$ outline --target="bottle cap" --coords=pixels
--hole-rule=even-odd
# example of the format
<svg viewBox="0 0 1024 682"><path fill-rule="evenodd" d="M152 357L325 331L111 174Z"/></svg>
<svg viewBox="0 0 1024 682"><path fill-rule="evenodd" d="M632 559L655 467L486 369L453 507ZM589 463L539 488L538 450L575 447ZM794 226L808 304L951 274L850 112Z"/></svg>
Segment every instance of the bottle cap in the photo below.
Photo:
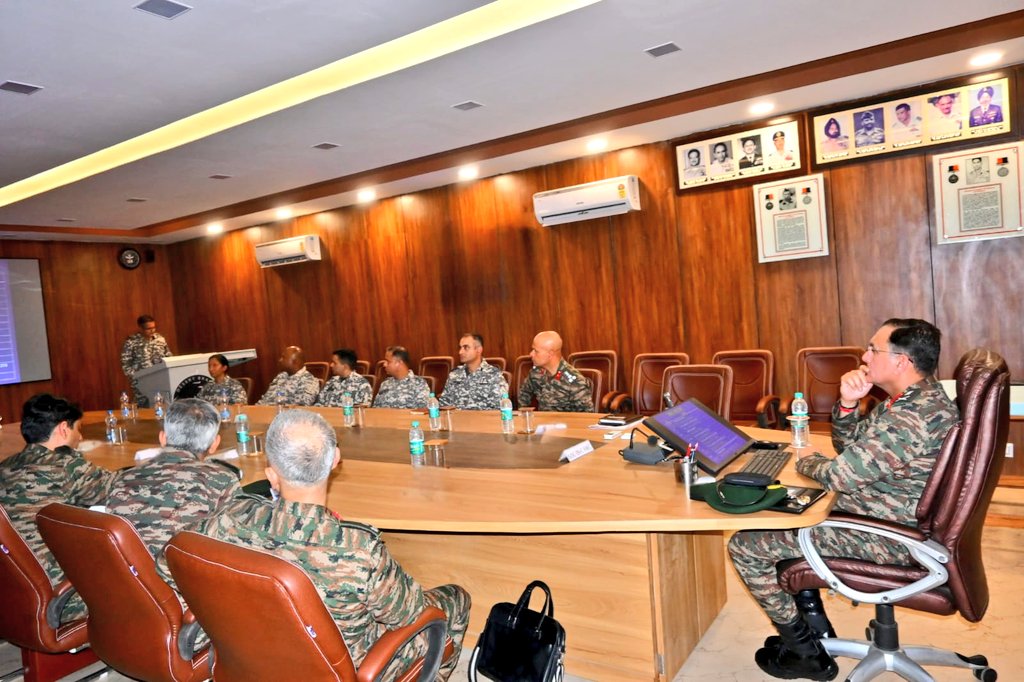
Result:
<svg viewBox="0 0 1024 682"><path fill-rule="evenodd" d="M435 398L435 393L433 392L432 391L429 395L429 397L433 398L434 396Z"/></svg>
<svg viewBox="0 0 1024 682"><path fill-rule="evenodd" d="M803 393L801 392L796 392L794 395L795 398L803 398Z"/></svg>
<svg viewBox="0 0 1024 682"><path fill-rule="evenodd" d="M412 427L417 428L415 427L419 427L419 422L417 421L413 421L412 423Z"/></svg>

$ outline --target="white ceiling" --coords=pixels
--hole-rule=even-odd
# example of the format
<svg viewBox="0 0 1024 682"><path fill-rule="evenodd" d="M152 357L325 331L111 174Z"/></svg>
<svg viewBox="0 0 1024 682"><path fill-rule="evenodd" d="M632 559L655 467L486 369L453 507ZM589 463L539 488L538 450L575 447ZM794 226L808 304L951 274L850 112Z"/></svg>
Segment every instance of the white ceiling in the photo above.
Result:
<svg viewBox="0 0 1024 682"><path fill-rule="evenodd" d="M169 242L201 235L202 225L146 240L130 234L133 229L292 189L492 140L626 106L1019 10L1022 0L907 0L884 3L879 0L605 0L593 5L394 74L335 93L160 154L0 208L1 236L28 238L11 226L55 226L125 230L123 238L83 233L63 237ZM486 0L191 0L193 9L170 21L133 9L139 0L99 0L86 4L44 0L0 1L0 82L13 79L45 88L29 96L0 91L0 187L229 100L482 5ZM778 112L804 109L968 72L972 49L772 95ZM607 132L612 149L631 146L751 119L746 101ZM583 140L567 141L479 162L484 176L583 155ZM454 182L452 169L404 179L378 188L381 197ZM295 207L300 214L355 203L354 191L317 199ZM229 230L272 220L271 210L224 220ZM1024 38L1003 43L1007 63L1024 62ZM671 40L684 49L655 60L642 50ZM451 106L468 99L486 106L465 113ZM328 152L311 148L324 141L342 145ZM208 178L217 172L233 176L225 181ZM144 203L127 203L129 197L147 198Z"/></svg>

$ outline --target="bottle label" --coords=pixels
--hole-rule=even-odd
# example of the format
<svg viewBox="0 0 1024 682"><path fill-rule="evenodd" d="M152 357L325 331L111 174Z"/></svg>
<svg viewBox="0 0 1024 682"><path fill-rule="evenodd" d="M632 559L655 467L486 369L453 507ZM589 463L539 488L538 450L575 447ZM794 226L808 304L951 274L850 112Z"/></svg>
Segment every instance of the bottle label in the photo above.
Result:
<svg viewBox="0 0 1024 682"><path fill-rule="evenodd" d="M354 410L353 406L349 405L343 407L343 414L345 417L349 417L353 415L354 411Z"/></svg>
<svg viewBox="0 0 1024 682"><path fill-rule="evenodd" d="M421 440L410 440L410 453L413 455L420 455L424 454L424 442Z"/></svg>
<svg viewBox="0 0 1024 682"><path fill-rule="evenodd" d="M439 418L440 414L439 407L429 407L428 414L430 419L435 419Z"/></svg>
<svg viewBox="0 0 1024 682"><path fill-rule="evenodd" d="M164 414L164 410L161 406L157 406L155 409L155 415L157 419L163 419Z"/></svg>
<svg viewBox="0 0 1024 682"><path fill-rule="evenodd" d="M237 439L239 443L246 443L250 440L248 432L239 432L235 435L237 435Z"/></svg>
<svg viewBox="0 0 1024 682"><path fill-rule="evenodd" d="M511 421L513 418L513 410L510 408L505 408L500 410L501 420L504 421Z"/></svg>

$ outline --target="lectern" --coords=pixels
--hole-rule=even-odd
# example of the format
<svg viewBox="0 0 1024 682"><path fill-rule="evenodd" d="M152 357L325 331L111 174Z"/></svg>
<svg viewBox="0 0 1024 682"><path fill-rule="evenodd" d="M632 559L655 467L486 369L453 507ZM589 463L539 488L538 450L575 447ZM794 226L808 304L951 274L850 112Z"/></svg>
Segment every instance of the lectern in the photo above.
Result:
<svg viewBox="0 0 1024 682"><path fill-rule="evenodd" d="M161 392L168 400L194 397L204 384L212 380L208 372L208 358L218 351L214 352L171 356L166 357L157 363L136 373L141 393L149 398L151 405L156 392ZM227 358L229 366L234 366L254 359L258 356L254 348L220 352Z"/></svg>

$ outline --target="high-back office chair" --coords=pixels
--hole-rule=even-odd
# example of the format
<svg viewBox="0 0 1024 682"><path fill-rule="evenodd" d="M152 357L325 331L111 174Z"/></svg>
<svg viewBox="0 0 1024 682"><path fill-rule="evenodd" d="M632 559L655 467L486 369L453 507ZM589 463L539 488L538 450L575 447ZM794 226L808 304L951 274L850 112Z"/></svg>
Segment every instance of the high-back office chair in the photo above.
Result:
<svg viewBox="0 0 1024 682"><path fill-rule="evenodd" d="M813 430L820 430L826 433L830 428L831 414L834 403L839 397L839 389L842 375L860 366L865 349L857 346L833 346L831 347L811 347L800 349L796 357L797 377L796 390L802 392L808 404L808 414ZM782 419L779 428L786 428L789 422L784 418L789 415L792 396L781 397L779 409ZM866 411L866 401L862 405L862 412Z"/></svg>
<svg viewBox="0 0 1024 682"><path fill-rule="evenodd" d="M606 391L618 391L618 356L615 350L596 350L594 351L580 351L568 355L567 361L578 369L594 369L599 371L603 374ZM597 408L598 402L594 402Z"/></svg>
<svg viewBox="0 0 1024 682"><path fill-rule="evenodd" d="M419 367L417 374L427 380L431 387L432 392L439 393L443 390L449 374L455 366L455 362L453 356L427 356L420 360Z"/></svg>
<svg viewBox="0 0 1024 682"><path fill-rule="evenodd" d="M398 678L403 682L434 680L445 652L452 653L451 640L446 641L446 623L443 611L427 606L414 623L386 634L374 644L357 672L339 630L310 579L298 566L271 554L226 543L191 532L175 534L165 550L168 564L176 583L210 639L215 652L213 672L214 681L237 682L252 680L342 680L346 682L376 680L399 649L424 631L429 643L426 655ZM258 612L258 625L253 625L254 611Z"/></svg>
<svg viewBox="0 0 1024 682"><path fill-rule="evenodd" d="M499 370L504 371L506 370L506 359L503 357L496 357L486 357L484 358L487 363L496 366Z"/></svg>
<svg viewBox="0 0 1024 682"><path fill-rule="evenodd" d="M241 383L245 390L246 394L246 402L251 403L253 380L249 377L233 377Z"/></svg>
<svg viewBox="0 0 1024 682"><path fill-rule="evenodd" d="M780 398L774 394L774 355L770 350L758 349L719 351L712 357L712 364L730 366L733 371L733 389L730 410L732 421L739 423L755 423L762 428L778 428L778 409Z"/></svg>
<svg viewBox="0 0 1024 682"><path fill-rule="evenodd" d="M376 388L379 388L383 382L387 378L386 367L386 360L378 360L375 366L374 375L376 378Z"/></svg>
<svg viewBox="0 0 1024 682"><path fill-rule="evenodd" d="M869 641L822 639L822 643L831 655L862 659L847 680L870 680L887 669L911 680L932 680L920 665L937 665L971 669L977 679L992 681L997 678L984 656L967 657L948 651L919 646L900 648L894 605L941 615L959 614L968 622L978 622L988 609L989 593L981 553L981 540L985 517L1002 468L1009 426L1009 370L1000 355L976 348L963 356L955 373L961 421L947 434L916 510L917 528L835 511L822 525L884 535L905 545L915 556L918 566L879 565L871 561L821 557L814 549L809 529L801 529L798 536L806 558L779 563L779 584L789 593L825 587L856 601L875 604L875 617L868 630ZM956 628L955 621L944 624Z"/></svg>
<svg viewBox="0 0 1024 682"><path fill-rule="evenodd" d="M602 399L600 410L623 413L633 412L645 416L657 413L662 403L662 382L665 369L670 366L689 364L689 356L685 353L641 353L634 357L631 388L632 393L612 392L606 394Z"/></svg>
<svg viewBox="0 0 1024 682"><path fill-rule="evenodd" d="M533 365L531 357L527 354L518 356L515 360L513 369L514 385L514 389L517 393L519 388L525 380L532 369Z"/></svg>
<svg viewBox="0 0 1024 682"><path fill-rule="evenodd" d="M516 393L516 387L513 382L512 373L504 369L501 373L503 378L508 386L509 390L509 396L514 402Z"/></svg>
<svg viewBox="0 0 1024 682"><path fill-rule="evenodd" d="M674 405L694 397L726 420L730 420L733 385L733 372L731 367L724 365L704 364L671 365L664 370L662 389L663 397L666 392ZM660 405L660 410L667 409L663 399Z"/></svg>
<svg viewBox="0 0 1024 682"><path fill-rule="evenodd" d="M369 384L371 390L370 399L371 403L374 396L375 396L378 384L377 376L372 374L366 374L368 375L363 375Z"/></svg>
<svg viewBox="0 0 1024 682"><path fill-rule="evenodd" d="M305 369L318 379L322 388L330 375L330 366L329 362L315 361L304 363Z"/></svg>
<svg viewBox="0 0 1024 682"><path fill-rule="evenodd" d="M86 620L82 618L60 625L60 612L74 592L69 581L64 581L54 589L44 568L12 524L6 510L0 507L0 612L0 640L6 640L21 650L25 682L51 682L97 662L99 657L88 648L88 634Z"/></svg>
<svg viewBox="0 0 1024 682"><path fill-rule="evenodd" d="M154 560L131 523L119 516L55 502L43 508L37 516L40 533L68 578L81 595L87 606L90 644L94 652L109 666L130 677L151 682L205 681L209 676L209 646L194 654L193 646L200 629L189 612L184 612L176 594L157 573Z"/></svg>
<svg viewBox="0 0 1024 682"><path fill-rule="evenodd" d="M355 369L360 375L366 376L370 374L370 365L369 361L365 360L357 360L356 364Z"/></svg>
<svg viewBox="0 0 1024 682"><path fill-rule="evenodd" d="M592 399L593 409L597 410L600 400L603 395L604 383L604 375L602 371L591 368L576 368L579 373L590 381L592 386Z"/></svg>

